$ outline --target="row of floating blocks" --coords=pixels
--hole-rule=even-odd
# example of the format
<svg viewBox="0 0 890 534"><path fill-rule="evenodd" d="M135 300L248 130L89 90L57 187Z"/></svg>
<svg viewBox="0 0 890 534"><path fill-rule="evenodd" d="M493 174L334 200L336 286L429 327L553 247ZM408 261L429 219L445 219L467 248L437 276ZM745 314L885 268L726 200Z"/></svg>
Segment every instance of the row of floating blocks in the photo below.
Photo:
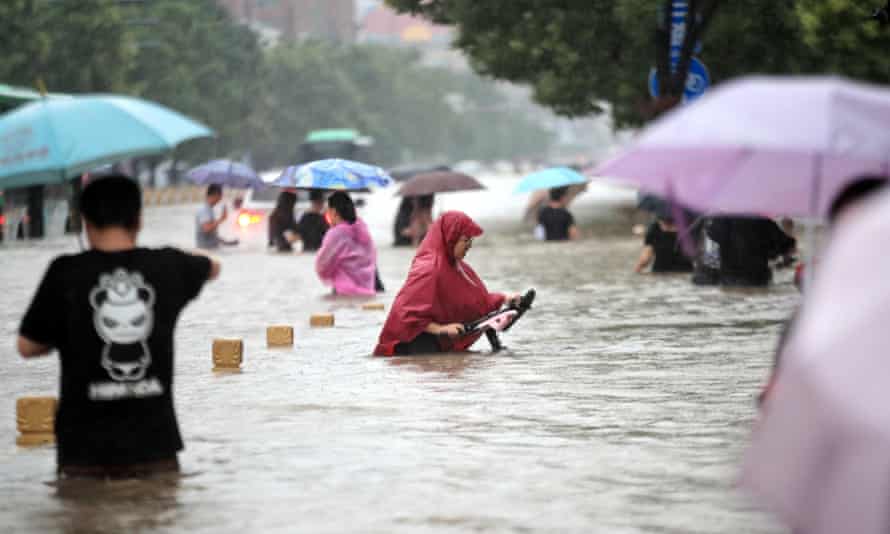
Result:
<svg viewBox="0 0 890 534"><path fill-rule="evenodd" d="M239 371L243 358L243 341L239 339L232 339L218 338L213 340L212 351L214 371ZM274 325L266 328L267 348L285 348L292 347L294 343L294 330L292 326L286 325ZM314 328L333 327L335 323L334 315L329 313L313 314L310 318L310 326ZM362 309L368 311L377 311L385 309L384 303L376 302L362 304Z"/></svg>
<svg viewBox="0 0 890 534"><path fill-rule="evenodd" d="M19 434L15 443L20 446L34 446L55 443L54 420L58 400L54 397L20 397L16 403L16 421ZM214 371L238 370L243 360L243 341L239 339L214 339L212 349L213 355ZM267 347L272 348L281 348L292 347L294 343L294 327L285 325L275 325L267 327ZM310 327L334 327L334 314L313 314L310 319ZM383 303L373 302L364 304L362 308L369 311L385 309Z"/></svg>

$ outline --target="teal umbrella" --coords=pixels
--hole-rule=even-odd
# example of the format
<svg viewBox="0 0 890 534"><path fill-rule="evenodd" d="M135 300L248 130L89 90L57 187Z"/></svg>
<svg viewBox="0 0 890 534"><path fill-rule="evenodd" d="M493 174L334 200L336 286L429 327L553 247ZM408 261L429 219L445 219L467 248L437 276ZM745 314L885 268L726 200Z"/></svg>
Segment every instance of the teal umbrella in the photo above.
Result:
<svg viewBox="0 0 890 534"><path fill-rule="evenodd" d="M0 116L0 189L59 182L79 175L98 166L127 158L162 153L187 140L215 135L209 128L174 111L154 103L136 98L112 95L87 95L72 98L44 99L23 106Z"/></svg>
<svg viewBox="0 0 890 534"><path fill-rule="evenodd" d="M524 177L517 187L514 193L520 193L565 186L586 183L589 181L586 177L575 171L566 167L555 167L539 171Z"/></svg>

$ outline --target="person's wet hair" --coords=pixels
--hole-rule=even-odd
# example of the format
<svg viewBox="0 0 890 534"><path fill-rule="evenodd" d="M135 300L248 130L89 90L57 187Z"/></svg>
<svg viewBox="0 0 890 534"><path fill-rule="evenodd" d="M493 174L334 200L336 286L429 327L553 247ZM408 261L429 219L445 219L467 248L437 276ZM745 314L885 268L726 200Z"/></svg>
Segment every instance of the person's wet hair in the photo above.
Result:
<svg viewBox="0 0 890 534"><path fill-rule="evenodd" d="M132 231L138 230L142 204L142 198L140 186L132 179L123 175L110 175L90 181L83 190L80 199L80 211L86 221L96 228L103 229L110 227L120 227Z"/></svg>
<svg viewBox="0 0 890 534"><path fill-rule="evenodd" d="M337 191L328 198L328 205L338 213L341 218L350 224L356 223L357 217L354 204L350 196L346 193L341 191Z"/></svg>
<svg viewBox="0 0 890 534"><path fill-rule="evenodd" d="M549 195L552 202L560 201L567 194L568 190L568 186L560 186L562 187L557 187L549 189Z"/></svg>
<svg viewBox="0 0 890 534"><path fill-rule="evenodd" d="M297 196L295 193L287 191L282 191L277 198L276 205L272 213L292 213L297 200Z"/></svg>
<svg viewBox="0 0 890 534"><path fill-rule="evenodd" d="M311 189L309 192L309 200L312 202L323 202L325 199L325 191L316 189Z"/></svg>
<svg viewBox="0 0 890 534"><path fill-rule="evenodd" d="M217 184L210 184L207 188L206 192L206 196L208 197L222 194L222 189L221 185Z"/></svg>
<svg viewBox="0 0 890 534"><path fill-rule="evenodd" d="M417 196L417 207L421 209L431 209L434 204L434 195L431 194L427 195Z"/></svg>
<svg viewBox="0 0 890 534"><path fill-rule="evenodd" d="M887 177L872 175L863 175L850 182L838 193L832 202L829 209L829 221L833 223L842 211L854 203L860 201L885 187L887 183Z"/></svg>

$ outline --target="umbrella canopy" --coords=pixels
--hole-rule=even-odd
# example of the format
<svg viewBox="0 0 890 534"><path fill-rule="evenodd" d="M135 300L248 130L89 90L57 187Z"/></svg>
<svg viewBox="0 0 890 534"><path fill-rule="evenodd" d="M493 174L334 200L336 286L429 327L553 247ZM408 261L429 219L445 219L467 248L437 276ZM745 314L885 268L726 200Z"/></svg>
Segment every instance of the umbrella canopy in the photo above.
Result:
<svg viewBox="0 0 890 534"><path fill-rule="evenodd" d="M420 166L413 165L411 166L401 166L392 168L388 170L391 177L396 181L400 182L405 181L419 174L442 171L451 171L451 168L446 165Z"/></svg>
<svg viewBox="0 0 890 534"><path fill-rule="evenodd" d="M567 167L554 167L533 173L524 177L515 190L516 193L520 193L578 184L583 184L589 181L586 177L575 171Z"/></svg>
<svg viewBox="0 0 890 534"><path fill-rule="evenodd" d="M135 98L112 95L89 95L78 97L45 99L25 105L0 116L0 189L57 182L79 175L98 166L126 158L164 152L187 140L214 135L209 128L163 106Z"/></svg>
<svg viewBox="0 0 890 534"><path fill-rule="evenodd" d="M346 190L359 191L389 186L393 179L381 168L353 161L341 159L325 159L285 168L282 173L271 185L304 189Z"/></svg>
<svg viewBox="0 0 890 534"><path fill-rule="evenodd" d="M886 320L890 313L890 256L875 243L885 242L890 234L890 192L868 201L836 229L783 355L778 376L763 408L763 416L755 428L752 443L746 455L742 483L766 506L779 515L795 531L811 534L849 532L873 534L890 532L890 515L886 512L890 496L890 382L890 361L887 357L890 335Z"/></svg>
<svg viewBox="0 0 890 534"><path fill-rule="evenodd" d="M237 188L263 188L267 185L257 173L248 165L228 159L216 159L191 169L187 172L186 177L197 184L205 185L214 184Z"/></svg>
<svg viewBox="0 0 890 534"><path fill-rule="evenodd" d="M647 128L627 151L594 169L594 174L623 180L650 192L678 200L683 204L705 211L719 211L748 214L769 212L806 217L823 217L835 194L859 174L887 174L890 153L890 90L833 77L749 77L724 84L689 105L676 109Z"/></svg>
<svg viewBox="0 0 890 534"><path fill-rule="evenodd" d="M485 186L469 175L453 171L438 171L429 173L418 174L404 183L400 188L396 195L405 196L420 196L439 193L475 190L484 190Z"/></svg>

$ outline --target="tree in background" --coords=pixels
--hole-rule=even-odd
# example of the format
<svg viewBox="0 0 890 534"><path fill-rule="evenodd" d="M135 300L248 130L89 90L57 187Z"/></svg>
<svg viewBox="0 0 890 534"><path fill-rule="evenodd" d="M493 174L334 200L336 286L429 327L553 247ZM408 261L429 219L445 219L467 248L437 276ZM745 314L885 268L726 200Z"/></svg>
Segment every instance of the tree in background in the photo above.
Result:
<svg viewBox="0 0 890 534"><path fill-rule="evenodd" d="M400 12L418 14L440 23L456 25L459 33L454 45L467 54L474 69L487 76L531 85L536 100L561 114L573 116L601 113L608 107L619 125L634 124L675 103L682 91L688 61L700 40L703 48L701 54L715 82L748 73L837 73L877 82L886 82L890 61L887 54L890 34L867 21L870 7L851 0L749 0L741 3L724 0L688 0L689 9L680 62L672 75L669 66L670 34L668 16L672 0L589 0L581 3L559 0L385 0ZM653 105L647 93L646 75L651 67L656 66L660 84L666 99Z"/></svg>
<svg viewBox="0 0 890 534"><path fill-rule="evenodd" d="M5 83L34 87L40 79L51 92L102 92L125 91L135 49L120 6L113 0L80 0L76 2L44 0L3 0L0 4L0 49L4 52L0 63L0 79Z"/></svg>
<svg viewBox="0 0 890 534"><path fill-rule="evenodd" d="M404 161L531 158L547 153L552 134L502 101L504 97L492 84L472 75L423 66L416 52L377 46L345 46L313 41L288 42L263 51L254 32L236 22L213 0L148 0L140 2L117 0L5 0L0 3L0 37L5 55L0 64L0 82L31 86L41 77L50 91L71 93L108 91L129 94L156 101L202 121L218 132L216 141L199 140L176 149L174 157L194 162L213 157L237 157L250 153L260 169L292 163L297 148L309 131L324 128L353 128L375 139L374 164L391 165ZM448 100L457 94L465 105L457 110ZM154 168L160 157L144 159Z"/></svg>
<svg viewBox="0 0 890 534"><path fill-rule="evenodd" d="M153 0L144 4L140 17L152 23L132 27L139 49L129 76L129 89L138 95L184 112L213 127L218 134L217 145L209 148L221 154L236 152L247 144L255 133L244 127L255 108L263 56L256 37L249 29L232 21L228 14L212 0ZM192 149L207 152L209 146L205 143Z"/></svg>

